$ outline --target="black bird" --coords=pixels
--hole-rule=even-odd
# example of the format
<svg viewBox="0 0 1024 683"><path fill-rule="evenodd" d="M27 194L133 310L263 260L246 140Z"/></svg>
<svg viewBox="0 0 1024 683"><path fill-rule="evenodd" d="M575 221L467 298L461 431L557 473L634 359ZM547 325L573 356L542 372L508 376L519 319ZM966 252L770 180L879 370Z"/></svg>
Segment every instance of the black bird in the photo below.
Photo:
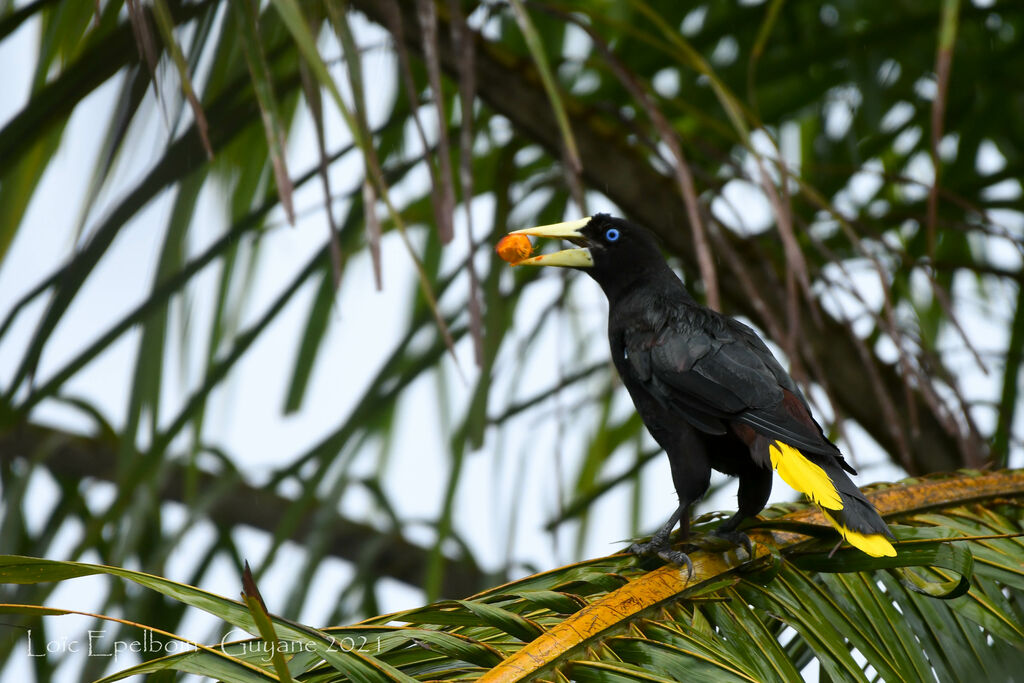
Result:
<svg viewBox="0 0 1024 683"><path fill-rule="evenodd" d="M613 362L646 427L668 456L680 506L649 543L631 546L634 553L655 553L668 561L693 567L684 553L671 550L669 535L678 522L684 540L689 534L689 507L706 493L712 469L738 477L738 511L714 533L750 550L750 540L736 529L742 521L761 512L770 494L773 468L793 488L809 496L848 542L871 556L895 556L887 525L846 474L857 474L823 433L798 387L752 328L697 303L668 266L653 236L647 230L604 213L581 220L520 230L511 234L565 239L580 247L525 259L512 265L557 266L584 270L601 286L609 302L608 332Z"/></svg>

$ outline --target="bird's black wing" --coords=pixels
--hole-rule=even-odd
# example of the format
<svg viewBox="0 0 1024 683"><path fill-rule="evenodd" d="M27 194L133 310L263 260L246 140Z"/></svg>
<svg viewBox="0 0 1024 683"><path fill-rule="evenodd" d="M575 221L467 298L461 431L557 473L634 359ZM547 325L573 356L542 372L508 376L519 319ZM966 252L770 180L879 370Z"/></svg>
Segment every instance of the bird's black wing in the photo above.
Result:
<svg viewBox="0 0 1024 683"><path fill-rule="evenodd" d="M807 453L838 456L838 451L824 436L812 417L802 395L768 349L748 327L710 311L689 309L682 315L668 317L661 329L628 329L624 336L625 355L633 374L658 401L676 407L691 424L707 433L724 434L732 421L747 425L771 440L778 439Z"/></svg>

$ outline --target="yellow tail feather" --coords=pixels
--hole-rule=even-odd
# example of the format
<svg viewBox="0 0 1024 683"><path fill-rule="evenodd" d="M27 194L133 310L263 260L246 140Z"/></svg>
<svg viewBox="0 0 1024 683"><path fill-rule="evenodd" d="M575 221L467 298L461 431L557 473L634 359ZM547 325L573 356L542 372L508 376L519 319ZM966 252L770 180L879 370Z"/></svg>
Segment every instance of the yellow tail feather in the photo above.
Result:
<svg viewBox="0 0 1024 683"><path fill-rule="evenodd" d="M892 557L897 555L896 550L885 536L878 534L864 534L845 528L839 523L826 511L822 510L826 519L838 530L846 541L863 552L873 557Z"/></svg>
<svg viewBox="0 0 1024 683"><path fill-rule="evenodd" d="M846 541L863 552L873 557L896 556L896 550L884 535L878 534L865 534L843 527L827 510L840 510L844 507L836 487L823 469L806 458L799 450L780 441L776 441L768 447L772 465L784 481L794 489L810 497L822 510L826 518L841 534Z"/></svg>
<svg viewBox="0 0 1024 683"><path fill-rule="evenodd" d="M777 440L768 447L772 466L786 483L794 489L809 496L819 507L835 510L843 510L843 504L834 484L823 469L809 460L799 450Z"/></svg>

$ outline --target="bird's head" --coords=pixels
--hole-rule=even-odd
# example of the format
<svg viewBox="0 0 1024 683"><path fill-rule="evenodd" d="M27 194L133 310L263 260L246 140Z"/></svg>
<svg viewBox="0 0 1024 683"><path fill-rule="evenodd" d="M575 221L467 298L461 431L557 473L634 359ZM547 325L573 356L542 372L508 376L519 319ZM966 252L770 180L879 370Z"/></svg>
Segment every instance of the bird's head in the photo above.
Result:
<svg viewBox="0 0 1024 683"><path fill-rule="evenodd" d="M512 265L569 267L584 270L608 292L617 284L624 285L652 271L668 269L654 236L646 230L623 219L603 214L597 214L591 217L573 221L518 230L509 234L563 239L575 244L577 248L537 255L517 262Z"/></svg>

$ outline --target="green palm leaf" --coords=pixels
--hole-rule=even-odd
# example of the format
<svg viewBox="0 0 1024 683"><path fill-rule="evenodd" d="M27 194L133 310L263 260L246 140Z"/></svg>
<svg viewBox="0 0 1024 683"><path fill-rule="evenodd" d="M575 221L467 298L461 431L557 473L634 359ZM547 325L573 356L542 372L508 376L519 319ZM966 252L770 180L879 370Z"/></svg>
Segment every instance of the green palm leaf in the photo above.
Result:
<svg viewBox="0 0 1024 683"><path fill-rule="evenodd" d="M695 551L693 577L670 565L646 571L629 555L615 555L522 579L461 600L376 617L350 627L320 631L261 612L259 630L277 632L276 664L254 657L260 646L222 645L222 654L250 652L242 658L271 672L288 660L292 675L314 675L330 680L439 680L518 681L542 677L549 680L677 680L683 674L702 680L799 680L801 671L815 665L832 680L884 680L962 679L983 670L994 680L1011 680L1024 647L1024 470L990 473L969 472L877 488L868 495L896 530L898 554L895 558L869 558L851 549L827 552L834 540L818 540L799 531L830 536L820 512L810 505L771 507L749 531L756 547L754 558ZM18 583L62 581L100 572L130 580L213 614L253 633L259 624L244 605L150 575L110 567L7 556L0 559L0 581ZM166 669L196 672L214 653L188 652L131 667L106 680ZM954 589L936 598L900 576L915 564L939 584L955 574ZM251 680L251 671L226 669L213 658L207 673L233 681ZM4 612L23 613L29 606L5 605Z"/></svg>

